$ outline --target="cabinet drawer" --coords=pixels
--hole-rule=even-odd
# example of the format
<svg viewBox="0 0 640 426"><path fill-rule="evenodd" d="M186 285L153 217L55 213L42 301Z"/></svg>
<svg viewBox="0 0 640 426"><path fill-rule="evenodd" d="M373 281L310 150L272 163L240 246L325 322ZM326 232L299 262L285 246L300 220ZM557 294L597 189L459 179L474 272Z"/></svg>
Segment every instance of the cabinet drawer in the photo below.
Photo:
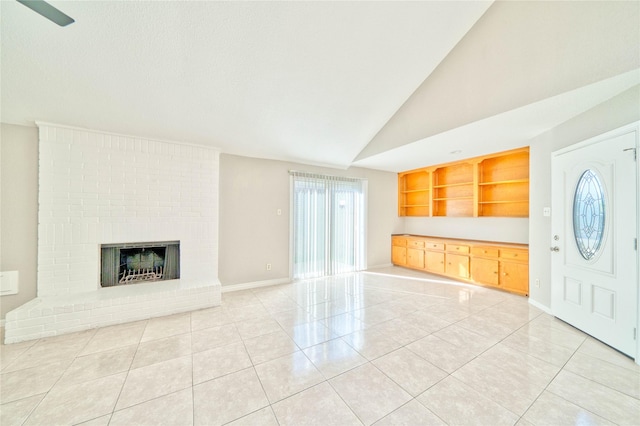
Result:
<svg viewBox="0 0 640 426"><path fill-rule="evenodd" d="M457 253L464 254L468 254L469 252L469 246L462 245L446 244L446 248L447 252Z"/></svg>
<svg viewBox="0 0 640 426"><path fill-rule="evenodd" d="M418 240L408 239L407 242L407 247L414 248L424 248L425 246L425 241L423 240Z"/></svg>
<svg viewBox="0 0 640 426"><path fill-rule="evenodd" d="M500 259L511 260L526 262L528 261L528 251L524 250L510 249L500 249Z"/></svg>
<svg viewBox="0 0 640 426"><path fill-rule="evenodd" d="M499 251L498 248L492 247L472 247L471 250L471 254L475 256L484 257L490 257L494 258L499 256L498 255Z"/></svg>
<svg viewBox="0 0 640 426"><path fill-rule="evenodd" d="M398 246L402 247L406 246L406 241L408 240L404 237L399 237L395 236L393 237L392 238L392 245L394 246Z"/></svg>
<svg viewBox="0 0 640 426"><path fill-rule="evenodd" d="M444 243L440 243L428 241L425 244L425 248L431 250L445 251L444 250Z"/></svg>

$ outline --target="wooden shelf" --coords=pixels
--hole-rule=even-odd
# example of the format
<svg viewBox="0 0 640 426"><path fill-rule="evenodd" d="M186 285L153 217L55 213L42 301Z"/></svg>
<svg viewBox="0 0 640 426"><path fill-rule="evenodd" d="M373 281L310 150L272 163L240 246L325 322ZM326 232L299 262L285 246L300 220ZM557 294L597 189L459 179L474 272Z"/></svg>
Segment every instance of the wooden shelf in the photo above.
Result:
<svg viewBox="0 0 640 426"><path fill-rule="evenodd" d="M403 216L455 216L478 217L483 216L506 217L527 217L529 208L529 147L518 149L404 172L398 174L398 215Z"/></svg>
<svg viewBox="0 0 640 426"><path fill-rule="evenodd" d="M460 200L471 200L475 197L471 196L465 196L463 197L455 197L439 198L435 198L432 200L437 201L441 201Z"/></svg>
<svg viewBox="0 0 640 426"><path fill-rule="evenodd" d="M438 185L434 185L433 187L434 189L441 188L445 188L461 186L473 185L473 182L461 182L459 183L448 184Z"/></svg>
<svg viewBox="0 0 640 426"><path fill-rule="evenodd" d="M416 192L428 192L431 190L427 189L411 189L404 191L399 191L402 192L404 194L412 194Z"/></svg>
<svg viewBox="0 0 640 426"><path fill-rule="evenodd" d="M497 185L510 184L529 183L529 179L516 179L512 180L499 181L489 182L479 182L478 185L480 186Z"/></svg>

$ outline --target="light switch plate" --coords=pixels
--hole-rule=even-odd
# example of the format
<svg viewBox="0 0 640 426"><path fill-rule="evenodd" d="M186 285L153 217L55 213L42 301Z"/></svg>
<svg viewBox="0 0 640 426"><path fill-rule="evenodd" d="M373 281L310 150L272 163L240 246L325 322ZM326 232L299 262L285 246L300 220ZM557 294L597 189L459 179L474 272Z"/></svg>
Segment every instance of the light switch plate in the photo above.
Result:
<svg viewBox="0 0 640 426"><path fill-rule="evenodd" d="M549 207L544 207L543 210L543 216L548 217L552 216L551 215L551 208Z"/></svg>

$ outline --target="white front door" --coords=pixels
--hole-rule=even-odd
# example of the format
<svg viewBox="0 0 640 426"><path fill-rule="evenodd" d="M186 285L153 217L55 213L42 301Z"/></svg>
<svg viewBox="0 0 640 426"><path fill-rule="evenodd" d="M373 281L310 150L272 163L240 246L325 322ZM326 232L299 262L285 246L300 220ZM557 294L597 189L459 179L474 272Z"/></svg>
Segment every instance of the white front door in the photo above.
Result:
<svg viewBox="0 0 640 426"><path fill-rule="evenodd" d="M636 128L586 142L552 154L552 311L554 315L635 359L637 349L635 340L638 304L637 253L637 201L638 195L635 157L638 137Z"/></svg>

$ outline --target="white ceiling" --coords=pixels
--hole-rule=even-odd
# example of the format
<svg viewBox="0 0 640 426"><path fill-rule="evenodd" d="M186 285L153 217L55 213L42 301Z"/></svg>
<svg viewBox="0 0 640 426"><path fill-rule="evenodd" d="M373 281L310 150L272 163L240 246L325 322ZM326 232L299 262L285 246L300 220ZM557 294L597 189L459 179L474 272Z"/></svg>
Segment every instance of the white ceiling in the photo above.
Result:
<svg viewBox="0 0 640 426"><path fill-rule="evenodd" d="M139 136L217 146L224 152L249 156L348 167L360 152L491 5L491 1L369 2L211 2L53 1L49 2L77 20L66 28L59 27L14 1L0 1L1 53L1 122L32 126L37 120ZM363 166L382 167L371 160Z"/></svg>

